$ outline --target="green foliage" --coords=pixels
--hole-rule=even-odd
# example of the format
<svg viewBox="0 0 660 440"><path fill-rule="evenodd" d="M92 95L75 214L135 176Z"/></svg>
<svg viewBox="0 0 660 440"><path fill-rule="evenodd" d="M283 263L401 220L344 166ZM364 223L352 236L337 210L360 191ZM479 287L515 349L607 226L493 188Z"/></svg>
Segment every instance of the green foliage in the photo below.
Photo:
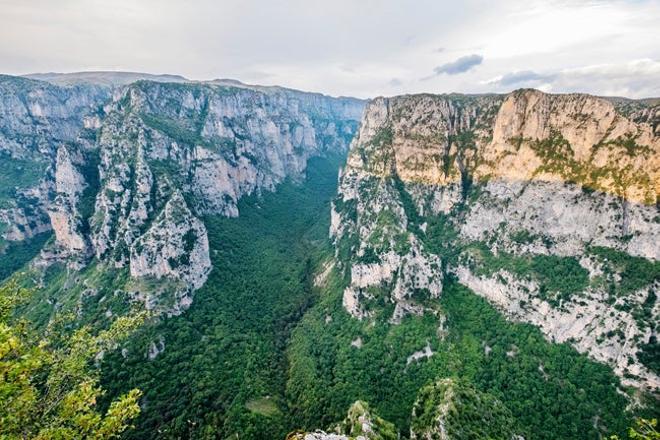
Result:
<svg viewBox="0 0 660 440"><path fill-rule="evenodd" d="M426 233L423 237L425 246L428 251L434 254L441 256L444 262L455 262L461 250L460 244L458 242L459 232L453 222L451 217L440 212L437 216L432 216L427 218L427 226Z"/></svg>
<svg viewBox="0 0 660 440"><path fill-rule="evenodd" d="M342 196L337 196L333 201L336 212L344 215L344 217L354 222L357 222L357 199L350 199L345 201Z"/></svg>
<svg viewBox="0 0 660 440"><path fill-rule="evenodd" d="M660 440L660 433L657 429L658 424L657 419L650 419L636 418L634 427L629 428L628 433L628 438L638 440ZM609 438L611 440L620 440L621 437L614 435Z"/></svg>
<svg viewBox="0 0 660 440"><path fill-rule="evenodd" d="M100 185L100 179L98 166L100 161L100 158L97 152L87 152L84 164L80 170L83 176L86 186L81 195L78 205L78 209L83 220L82 231L80 232L87 233L90 231L90 222L91 218L94 213L96 197L99 191Z"/></svg>
<svg viewBox="0 0 660 440"><path fill-rule="evenodd" d="M624 295L647 286L655 281L660 280L660 262L656 261L651 261L641 257L636 257L615 249L605 247L596 246L589 248L589 252L598 257L604 264L605 270L611 273L619 274L620 280L609 288L618 295Z"/></svg>
<svg viewBox="0 0 660 440"><path fill-rule="evenodd" d="M79 272L72 272L63 264L53 264L44 269L27 268L24 272L16 273L15 279L23 286L31 289L33 293L28 300L16 307L16 315L29 320L33 327L40 331L45 331L50 321L59 314L68 313L78 313L77 324L87 325L96 330L107 327L114 316L121 316L137 312L126 299L127 291L137 290L131 283L128 268L115 268L109 265L93 261ZM111 318L107 316L108 312L112 314Z"/></svg>
<svg viewBox="0 0 660 440"><path fill-rule="evenodd" d="M536 255L532 259L530 268L536 275L540 281L540 292L542 296L547 296L547 294L557 292L562 299L566 299L573 295L581 292L588 286L589 278L587 270L583 268L575 257L562 257L554 255Z"/></svg>
<svg viewBox="0 0 660 440"><path fill-rule="evenodd" d="M417 207L414 202L411 196L406 189L404 184L398 176L399 175L395 175L392 179L394 185L399 195L399 200L401 201L405 213L409 223L408 226L410 228L418 226L421 222L421 218L418 212Z"/></svg>
<svg viewBox="0 0 660 440"><path fill-rule="evenodd" d="M150 127L161 132L178 142L189 146L204 145L208 143L201 135L199 130L195 129L195 127L189 127L185 125L184 121L174 120L161 115L157 116L153 114L143 113L141 117L145 124Z"/></svg>
<svg viewBox="0 0 660 440"><path fill-rule="evenodd" d="M655 373L660 375L660 345L655 335L651 335L647 343L640 344L640 350L637 354L638 359L648 368Z"/></svg>
<svg viewBox="0 0 660 440"><path fill-rule="evenodd" d="M356 150L366 167L376 174L385 175L390 175L393 166L394 154L391 147L394 139L394 133L391 126L387 125L377 129L377 131L368 143L356 146Z"/></svg>
<svg viewBox="0 0 660 440"><path fill-rule="evenodd" d="M380 148L384 146L391 146L393 142L394 135L393 130L391 126L387 125L380 128L378 130L371 140L371 144L376 147Z"/></svg>
<svg viewBox="0 0 660 440"><path fill-rule="evenodd" d="M277 416L281 416L281 411L278 406L276 402L269 396L265 397L248 401L245 405L247 409L258 414L268 417Z"/></svg>
<svg viewBox="0 0 660 440"><path fill-rule="evenodd" d="M347 436L351 439L364 438L371 440L398 440L397 432L394 425L377 415L369 406L365 401L356 401L349 409L346 417L333 431ZM366 421L369 425L369 430L365 432L364 425Z"/></svg>
<svg viewBox="0 0 660 440"><path fill-rule="evenodd" d="M461 177L462 200L466 200L471 190L472 184L472 174L474 170L479 164L479 156L477 153L476 137L473 130L467 130L461 132L456 135L451 135L449 139L452 144L456 146L457 151L454 157L448 154L445 156L444 165L445 174L448 174L452 163L454 163L457 170Z"/></svg>
<svg viewBox="0 0 660 440"><path fill-rule="evenodd" d="M0 282L7 278L20 269L37 255L53 234L50 232L44 232L26 240L9 242L3 249L0 245Z"/></svg>
<svg viewBox="0 0 660 440"><path fill-rule="evenodd" d="M451 283L443 292L441 302L448 315L449 341L453 342L465 360L463 377L469 379L477 389L491 394L509 408L522 429L519 433L526 438L545 439L564 439L595 438L602 432L622 432L629 422L629 415L624 411L628 401L617 392L619 381L610 368L579 354L568 344L553 344L546 341L538 329L531 325L510 323L482 298L478 297L461 285ZM594 427L594 416L600 420L598 427ZM491 348L486 354L485 346Z"/></svg>
<svg viewBox="0 0 660 440"><path fill-rule="evenodd" d="M117 319L109 329L93 335L88 327L82 327L70 334L66 330L72 323L72 317L62 316L52 322L44 338L37 336L25 322L10 323L11 311L18 303L26 300L30 293L14 284L7 284L0 288L0 439L108 439L117 437L128 428L131 421L140 411L138 400L141 394L139 390L133 389L111 402L104 414L97 404L97 399L105 392L99 385L98 370L93 367L92 362L98 353L112 350L144 321L144 314Z"/></svg>
<svg viewBox="0 0 660 440"><path fill-rule="evenodd" d="M622 432L629 422L625 411L626 399L617 392L618 380L608 367L590 360L566 344L552 344L533 326L508 322L485 300L447 278L440 303L447 318L444 328L448 333L444 340L438 339L438 318L430 313L420 317L406 317L399 326L386 324L392 310L382 309L374 325L351 318L341 307L342 280L334 275L323 298L306 315L292 335L289 351L290 364L287 391L289 407L298 428L309 429L327 426L342 416L343 409L356 400L368 401L385 419L394 422L401 434L409 431L410 417L417 390L440 377L452 377L469 382L481 393L487 393L502 402L520 426L518 433L528 438L553 440L558 438L585 439L597 438L600 431ZM434 353L430 358L408 363L408 356L422 348L428 340ZM364 343L359 349L350 344L358 335ZM596 429L592 420L596 415L601 422Z"/></svg>
<svg viewBox="0 0 660 440"><path fill-rule="evenodd" d="M660 282L660 262L648 260L644 258L632 256L624 252L609 247L592 246L587 251L595 256L602 265L604 276L599 277L598 281L610 293L610 301L614 303L619 298L641 289L648 289L647 297L640 305L632 308L631 312L637 324L640 329L650 328L652 334L647 341L640 344L640 350L637 354L639 361L656 374L660 374L660 345L655 334L658 328L658 323L653 311L657 301L657 295L654 283ZM627 304L614 306L617 307L627 307Z"/></svg>
<svg viewBox="0 0 660 440"><path fill-rule="evenodd" d="M575 257L562 257L554 255L541 255L517 256L503 252L494 255L484 243L474 243L470 245L471 254L476 262L475 272L491 275L503 269L522 277L529 277L539 282L539 291L541 298L548 300L552 304L558 304L560 299L567 299L585 290L590 282L587 270L582 267Z"/></svg>
<svg viewBox="0 0 660 440"><path fill-rule="evenodd" d="M534 234L530 233L527 229L520 229L510 235L511 240L517 243L522 244L530 244L534 242L538 237Z"/></svg>
<svg viewBox="0 0 660 440"><path fill-rule="evenodd" d="M43 176L46 168L45 164L35 160L13 158L4 152L0 152L0 208L5 208L10 206L10 200L15 198L17 190L29 188L36 185Z"/></svg>
<svg viewBox="0 0 660 440"><path fill-rule="evenodd" d="M396 215L390 209L383 209L378 214L376 218L376 224L374 229L367 241L376 255L386 252L393 246L395 251L401 255L405 255L409 250L408 233L402 230ZM367 261L362 262L370 262L372 259L367 256Z"/></svg>
<svg viewBox="0 0 660 440"><path fill-rule="evenodd" d="M567 139L557 130L552 130L547 138L539 140L510 139L519 148L522 142L528 141L530 147L542 161L542 165L536 170L537 174L546 172L558 175L569 182L579 184L589 192L595 190L613 193L621 197L625 198L630 191L641 191L645 194L644 202L648 204L655 204L655 193L650 175L638 168L634 168L629 164L616 163L618 159L641 157L650 158L651 148L635 144L635 137L629 136L594 145L591 150L591 157L580 160L576 159L574 151ZM594 156L602 149L607 149L608 154L612 159L603 165L595 165Z"/></svg>
<svg viewBox="0 0 660 440"><path fill-rule="evenodd" d="M499 439L506 440L514 438L516 434L516 423L509 409L504 406L501 402L489 394L480 392L468 385L452 379L443 379L422 388L413 407L413 417L411 423L411 431L419 438L432 438L443 433L449 438L458 440L479 439Z"/></svg>
<svg viewBox="0 0 660 440"><path fill-rule="evenodd" d="M554 173L558 174L569 180L579 181L583 178L584 171L580 163L574 159L574 152L571 145L562 135L559 131L552 129L549 137L531 143L531 147L543 162L540 171Z"/></svg>

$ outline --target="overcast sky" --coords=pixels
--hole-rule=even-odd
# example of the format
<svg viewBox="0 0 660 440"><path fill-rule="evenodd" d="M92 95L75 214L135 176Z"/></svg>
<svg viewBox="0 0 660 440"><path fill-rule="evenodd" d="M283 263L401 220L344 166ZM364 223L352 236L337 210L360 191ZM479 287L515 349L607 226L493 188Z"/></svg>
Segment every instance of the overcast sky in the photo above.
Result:
<svg viewBox="0 0 660 440"><path fill-rule="evenodd" d="M534 87L553 92L581 91L597 94L636 97L660 96L660 0L630 0L626 1L566 0L546 1L524 0L479 1L469 0L286 0L0 0L0 72L12 74L55 71L118 70L180 74L192 79L233 78L252 83L275 84L336 95L367 97L416 92L503 92L522 87Z"/></svg>

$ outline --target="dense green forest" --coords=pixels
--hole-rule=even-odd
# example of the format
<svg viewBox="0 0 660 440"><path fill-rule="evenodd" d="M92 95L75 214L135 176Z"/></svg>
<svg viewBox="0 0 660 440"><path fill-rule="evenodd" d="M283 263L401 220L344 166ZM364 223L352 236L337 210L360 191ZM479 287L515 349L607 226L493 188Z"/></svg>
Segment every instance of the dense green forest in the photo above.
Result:
<svg viewBox="0 0 660 440"><path fill-rule="evenodd" d="M38 254L44 245L53 234L49 232L45 232L35 236L30 239L23 241L10 242L2 243L2 239L0 239L0 281L4 280L19 270L27 263Z"/></svg>
<svg viewBox="0 0 660 440"><path fill-rule="evenodd" d="M359 323L343 312L339 294L327 295L308 314L294 333L290 350L289 400L293 403L291 410L310 428L336 420L350 403L357 399L369 401L385 419L393 421L404 432L408 431L410 410L420 387L439 377L453 377L470 382L478 389L500 399L516 418L526 438L543 439L570 438L599 438L600 432L621 432L631 423L624 410L628 400L617 392L618 380L608 367L591 361L566 344L551 344L544 339L539 330L530 325L508 322L484 300L451 280L445 287L440 302L442 311L447 317L443 327L438 328L438 318L431 314L421 317L407 317L400 326L387 325L383 320L374 326ZM408 364L407 356L424 347L424 341L428 341L434 353L432 357ZM364 345L359 349L353 347L350 342L360 337ZM332 316L332 321L326 324L326 316Z"/></svg>

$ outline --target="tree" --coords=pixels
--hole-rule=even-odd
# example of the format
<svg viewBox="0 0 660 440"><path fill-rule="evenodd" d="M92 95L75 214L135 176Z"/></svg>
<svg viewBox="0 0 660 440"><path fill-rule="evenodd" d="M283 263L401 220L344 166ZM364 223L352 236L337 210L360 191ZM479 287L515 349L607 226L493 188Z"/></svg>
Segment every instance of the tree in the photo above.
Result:
<svg viewBox="0 0 660 440"><path fill-rule="evenodd" d="M116 437L128 428L130 423L140 412L138 402L141 392L135 388L111 403L103 415L98 408L97 399L105 393L100 386L98 369L94 368L94 361L105 352L113 349L145 320L145 313L139 313L116 319L109 329L94 334L89 327L78 328L70 334L62 331L73 323L73 317L66 315L57 316L50 325L44 336L38 336L25 321L12 321L13 308L30 295L30 291L11 283L0 287L0 439L108 439Z"/></svg>
<svg viewBox="0 0 660 440"><path fill-rule="evenodd" d="M628 432L628 438L636 440L660 440L660 432L657 431L657 419L653 419L649 420L641 418L637 418L635 422L635 426L630 428ZM610 440L620 440L618 436L610 436Z"/></svg>

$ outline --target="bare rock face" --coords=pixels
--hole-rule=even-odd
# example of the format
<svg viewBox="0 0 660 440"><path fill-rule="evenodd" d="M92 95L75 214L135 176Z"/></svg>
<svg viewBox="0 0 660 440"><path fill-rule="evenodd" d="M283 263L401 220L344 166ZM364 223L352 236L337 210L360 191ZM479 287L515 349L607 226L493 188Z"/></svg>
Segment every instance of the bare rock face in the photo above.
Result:
<svg viewBox="0 0 660 440"><path fill-rule="evenodd" d="M58 244L72 255L86 253L88 244L86 238L81 232L81 218L78 211L78 203L83 191L87 185L84 180L76 165L82 163L83 159L81 155L65 145L61 145L56 152L54 189L56 194L54 200L48 208L48 213Z"/></svg>
<svg viewBox="0 0 660 440"><path fill-rule="evenodd" d="M616 112L614 105L607 100L586 95L550 95L534 90L523 90L510 94L501 106L494 123L492 141L484 151L484 165L478 170L477 175L490 175L509 180L571 180L599 191L616 195L632 202L654 204L660 189L660 139L649 124L634 122Z"/></svg>
<svg viewBox="0 0 660 440"><path fill-rule="evenodd" d="M434 312L433 299L439 296L448 275L483 296L512 319L536 324L550 340L570 343L596 360L610 364L626 383L656 391L660 385L658 375L644 363L645 351L657 337L659 307L656 293L660 275L660 227L656 202L660 189L660 139L653 120L655 109L640 101L621 103L586 95L550 95L534 90L520 90L505 96L421 95L374 99L368 106L340 177L339 193L333 204L330 233L336 248L335 266L344 270L348 280L343 299L344 308L357 319L372 319L383 311L376 304L392 303L396 306L389 322L396 323L406 314Z"/></svg>
<svg viewBox="0 0 660 440"><path fill-rule="evenodd" d="M46 156L53 156L58 146L58 141L75 141L81 133L84 119L97 113L99 104L110 96L105 88L91 86L57 87L44 82L4 75L0 75L0 117L3 129L0 133L0 151L8 153L15 158L20 157L42 159Z"/></svg>
<svg viewBox="0 0 660 440"><path fill-rule="evenodd" d="M154 220L149 229L132 244L130 250L130 272L133 277L154 277L158 279L168 277L183 281L193 289L197 289L203 285L211 268L208 240L206 229L201 221L193 216L181 194L175 191L163 210Z"/></svg>
<svg viewBox="0 0 660 440"><path fill-rule="evenodd" d="M106 89L90 85L61 88L44 82L9 76L0 75L0 149L1 173L10 180L0 180L0 238L10 241L22 241L52 229L50 218L52 214L65 248L72 246L78 251L84 248L70 221L64 217L75 201L67 195L68 189L76 189L78 178L75 174L76 160L80 158L75 151L88 147L91 143L92 128L85 128L84 121L97 115L100 103L109 98L110 94ZM57 207L50 206L57 197Z"/></svg>
<svg viewBox="0 0 660 440"><path fill-rule="evenodd" d="M184 309L190 304L192 292L203 285L210 269L208 242L203 224L199 218L204 215L238 216L238 199L245 195L271 190L286 179L300 180L304 177L307 160L313 156L344 153L356 128L361 101L337 99L276 88L232 87L213 83L197 84L138 82L127 87L109 106L98 137L100 186L91 223L91 240L96 257L120 267L129 266L133 278L167 279L187 286L188 293L177 291L174 306L176 310Z"/></svg>
<svg viewBox="0 0 660 440"><path fill-rule="evenodd" d="M654 220L658 213L656 206L629 202L607 193L597 194L586 192L579 186L556 181L552 182L508 182L500 179L487 182L483 187L479 199L475 200L460 227L462 237L471 240L484 240L496 233L504 222L510 232L524 230L533 235L549 237L553 240L553 253L577 256L582 254L586 245L603 246L620 249L631 255L639 256L656 261L660 259L660 249L657 245L660 239L660 225Z"/></svg>

